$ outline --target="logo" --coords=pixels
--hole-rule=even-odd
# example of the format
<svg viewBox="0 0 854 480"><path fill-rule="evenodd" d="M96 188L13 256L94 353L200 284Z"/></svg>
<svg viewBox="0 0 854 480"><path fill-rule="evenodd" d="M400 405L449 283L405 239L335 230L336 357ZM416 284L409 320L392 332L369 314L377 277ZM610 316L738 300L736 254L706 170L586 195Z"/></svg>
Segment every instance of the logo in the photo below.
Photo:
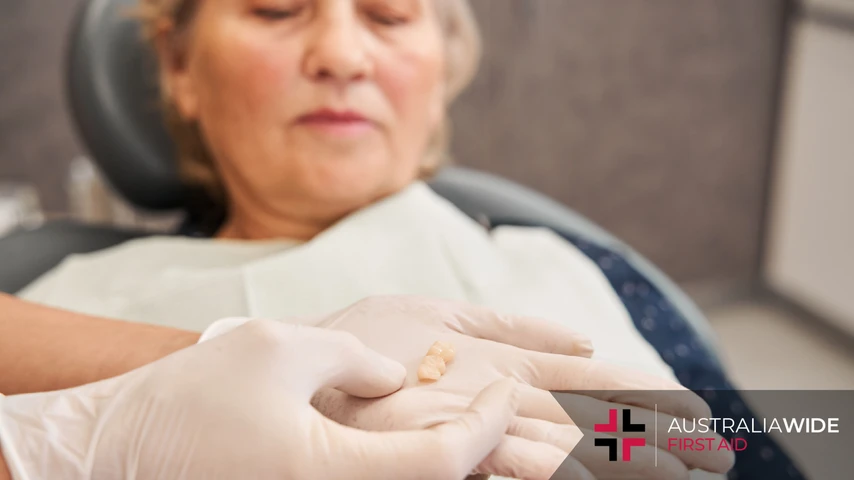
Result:
<svg viewBox="0 0 854 480"><path fill-rule="evenodd" d="M609 448L609 461L616 462L618 457L618 446L620 439L616 438L596 438L593 445L598 447L602 446ZM634 433L645 432L646 428L644 424L633 424L631 421L631 409L622 409L622 432L627 433ZM645 446L647 441L643 438L622 438L622 461L627 462L631 461L631 451L632 447ZM609 422L606 424L594 424L594 432L609 433L618 431L618 409L609 409Z"/></svg>

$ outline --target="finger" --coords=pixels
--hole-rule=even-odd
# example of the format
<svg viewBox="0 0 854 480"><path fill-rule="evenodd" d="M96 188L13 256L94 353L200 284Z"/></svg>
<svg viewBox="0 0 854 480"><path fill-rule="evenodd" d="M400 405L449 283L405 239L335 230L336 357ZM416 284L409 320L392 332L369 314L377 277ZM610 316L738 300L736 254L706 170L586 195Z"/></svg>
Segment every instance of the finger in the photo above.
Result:
<svg viewBox="0 0 854 480"><path fill-rule="evenodd" d="M483 473L503 477L530 480L545 480L549 479L572 480L595 480L586 468L570 456L563 450L550 444L533 441L521 437L506 435L503 440L477 468L475 473Z"/></svg>
<svg viewBox="0 0 854 480"><path fill-rule="evenodd" d="M576 425L554 423L542 420L522 417L517 416L513 419L507 432L510 435L541 443L545 443L559 448L569 454L580 443L583 433Z"/></svg>
<svg viewBox="0 0 854 480"><path fill-rule="evenodd" d="M554 423L565 424L575 424L569 416L567 412L559 403L551 392L530 386L526 384L521 384L520 390L521 394L520 404L517 415L523 417L542 420Z"/></svg>
<svg viewBox="0 0 854 480"><path fill-rule="evenodd" d="M406 370L401 364L369 348L354 336L348 332L317 329L305 330L317 336L318 345L311 356L305 363L315 373L311 377L310 394L312 395L322 388L334 388L357 397L374 398L391 394L402 388L406 375Z"/></svg>
<svg viewBox="0 0 854 480"><path fill-rule="evenodd" d="M516 382L510 378L491 383L473 400L467 411L454 420L425 430L401 432L370 432L354 429L333 423L335 429L343 429L348 440L345 444L354 462L344 462L339 458L334 459L341 463L359 463L365 472L373 472L383 478L410 478L413 472L418 472L419 478L442 480L453 478L463 478L474 470L502 440L518 406L519 396ZM342 476L333 478L352 478L353 472L340 472ZM324 417L325 421L332 422Z"/></svg>
<svg viewBox="0 0 854 480"><path fill-rule="evenodd" d="M643 407L652 410L656 404L659 410L682 418L707 418L711 416L710 407L701 397L675 382L624 367L590 359L535 352L527 352L532 368L527 371L527 377L522 379L534 387L545 390L580 394L612 402Z"/></svg>
<svg viewBox="0 0 854 480"><path fill-rule="evenodd" d="M434 428L443 438L445 442L453 443L463 452L463 458L468 459L465 473L471 472L501 441L517 411L520 397L519 385L515 380L505 379L494 383L489 386L475 398L470 408L469 413L454 421ZM471 460L475 461L468 465Z"/></svg>
<svg viewBox="0 0 854 480"><path fill-rule="evenodd" d="M484 307L468 304L459 304L459 308L455 309L456 325L449 325L462 334L515 346L526 350L575 356L590 357L594 351L592 341L584 335L558 322L532 317L501 314Z"/></svg>

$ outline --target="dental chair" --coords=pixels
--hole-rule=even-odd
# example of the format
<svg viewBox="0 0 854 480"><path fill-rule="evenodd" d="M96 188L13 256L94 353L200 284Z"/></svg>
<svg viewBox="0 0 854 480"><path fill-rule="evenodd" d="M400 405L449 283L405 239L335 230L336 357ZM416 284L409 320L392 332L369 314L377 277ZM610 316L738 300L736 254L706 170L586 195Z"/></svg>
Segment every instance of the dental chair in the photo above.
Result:
<svg viewBox="0 0 854 480"><path fill-rule="evenodd" d="M152 211L181 209L186 203L188 190L180 181L176 170L172 144L160 118L155 59L142 40L139 24L128 15L138 0L91 0L82 7L75 21L67 54L67 95L78 131L91 156L114 189L135 206ZM700 310L668 277L643 257L603 229L577 213L525 187L489 174L459 167L447 167L429 184L432 188L474 219L485 221L496 219L551 228L618 252L671 302L697 331L711 351L715 351L713 334ZM50 222L36 229L17 231L0 240L0 292L15 293L71 255L101 250L149 233L64 222Z"/></svg>

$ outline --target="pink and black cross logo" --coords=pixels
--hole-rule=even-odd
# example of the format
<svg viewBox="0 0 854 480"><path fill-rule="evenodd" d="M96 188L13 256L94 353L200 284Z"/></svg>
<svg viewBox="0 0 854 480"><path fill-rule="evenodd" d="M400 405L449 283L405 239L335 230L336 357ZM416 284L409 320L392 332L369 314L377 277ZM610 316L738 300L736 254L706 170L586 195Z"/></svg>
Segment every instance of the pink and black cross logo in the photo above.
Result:
<svg viewBox="0 0 854 480"><path fill-rule="evenodd" d="M631 461L631 447L646 446L646 440L642 438L622 438L622 461L627 462ZM609 423L605 424L594 424L594 432L610 433L609 432L618 432L617 409L609 409ZM594 441L594 446L606 446L609 450L609 461L617 461L618 445L618 438L596 438ZM623 409L622 432L645 432L645 424L633 424L631 421L631 409Z"/></svg>

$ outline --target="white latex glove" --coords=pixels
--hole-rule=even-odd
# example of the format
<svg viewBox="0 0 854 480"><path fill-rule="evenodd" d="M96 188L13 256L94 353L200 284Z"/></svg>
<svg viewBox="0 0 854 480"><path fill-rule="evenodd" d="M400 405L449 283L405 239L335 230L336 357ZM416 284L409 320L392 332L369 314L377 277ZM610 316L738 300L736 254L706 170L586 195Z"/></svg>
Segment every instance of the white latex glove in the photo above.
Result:
<svg viewBox="0 0 854 480"><path fill-rule="evenodd" d="M287 479L459 479L465 477L499 443L515 411L519 395L514 381L508 379L490 384L457 416L426 430L381 433L362 431L335 423L312 408L309 401L321 387L336 388L356 396L378 397L397 391L406 376L402 366L370 350L348 333L256 320L212 340L178 352L155 363L116 378L68 390L0 398L0 444L14 479Z"/></svg>
<svg viewBox="0 0 854 480"><path fill-rule="evenodd" d="M371 348L405 365L408 374L402 390L388 397L372 400L358 399L336 390L324 389L311 402L325 415L344 424L367 430L401 430L425 428L445 422L460 414L483 387L498 379L510 376L521 382L522 397L519 411L502 442L475 471L509 478L550 479L560 464L561 478L685 479L691 467L720 473L731 468L734 458L729 452L670 452L658 449L658 468L638 468L639 462L609 462L603 450L590 448L587 439L573 452L583 433L592 433L594 424L606 421L608 408L643 407L634 417L652 424L653 410L657 404L659 424L672 418L668 415L687 418L710 417L709 407L703 400L677 383L590 359L593 348L587 339L559 323L530 317L505 316L483 307L411 296L372 297L321 319L287 319L351 333ZM417 368L430 346L439 339L455 346L456 357L438 382L424 384L417 379ZM584 391L587 395L574 402L576 417L571 420L549 391ZM634 449L633 456L642 462L653 458L655 451L649 439L648 446ZM228 321L211 327L205 336L213 336L234 326Z"/></svg>
<svg viewBox="0 0 854 480"><path fill-rule="evenodd" d="M562 478L622 478L666 480L687 478L688 470L696 467L715 472L726 472L735 461L731 452L685 452L658 450L658 465L655 469L639 468L640 463L652 464L655 451L651 443L632 452L636 462L608 462L601 448L591 448L593 435L579 444L581 434L593 433L594 423L606 422L608 408L645 407L648 415L636 413L650 424L657 404L660 423L674 416L688 418L712 416L706 401L674 382L588 358L593 350L589 340L557 322L528 317L506 316L480 306L407 296L373 297L325 318L318 326L350 332L371 348L402 363L409 371L402 391L378 400L357 399L335 391L323 390L313 402L321 412L342 423L367 430L417 429L444 422L461 412L479 390L494 380L510 376L522 383L522 398L518 413L501 445L477 468L477 472L513 478L549 478L562 462ZM430 346L438 339L453 344L457 355L438 382L424 384L417 379L417 368ZM549 391L584 391L586 395L573 402L576 418L571 419ZM551 470L544 477L543 468L550 465Z"/></svg>

